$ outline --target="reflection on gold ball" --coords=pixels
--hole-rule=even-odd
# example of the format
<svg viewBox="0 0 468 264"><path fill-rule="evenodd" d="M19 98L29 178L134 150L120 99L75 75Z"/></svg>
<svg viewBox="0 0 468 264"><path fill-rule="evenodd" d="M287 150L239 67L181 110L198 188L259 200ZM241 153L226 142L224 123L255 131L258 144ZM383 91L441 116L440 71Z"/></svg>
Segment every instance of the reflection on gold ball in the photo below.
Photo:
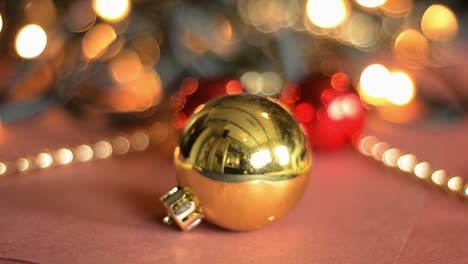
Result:
<svg viewBox="0 0 468 264"><path fill-rule="evenodd" d="M284 216L293 208L304 192L312 162L311 154L304 134L299 125L289 112L276 102L263 97L243 94L223 97L208 104L190 118L182 133L179 145L175 151L175 160L177 177L180 185L190 187L199 198L206 218L215 225L234 230L253 230L277 221Z"/></svg>

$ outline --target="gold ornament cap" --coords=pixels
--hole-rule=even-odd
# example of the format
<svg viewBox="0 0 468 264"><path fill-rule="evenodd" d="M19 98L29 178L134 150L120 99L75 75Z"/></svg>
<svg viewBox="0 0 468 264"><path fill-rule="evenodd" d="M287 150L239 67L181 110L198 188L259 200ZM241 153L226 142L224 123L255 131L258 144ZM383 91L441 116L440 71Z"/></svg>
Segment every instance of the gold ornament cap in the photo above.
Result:
<svg viewBox="0 0 468 264"><path fill-rule="evenodd" d="M181 134L179 144L174 153L176 174L180 187L176 191L172 190L162 198L170 217L184 230L201 221L201 215L211 222L223 228L242 231L256 229L277 221L287 214L298 202L305 190L312 161L312 155L305 136L300 126L288 110L272 99L254 95L243 94L222 97L207 104L189 119ZM189 211L182 213L185 209Z"/></svg>

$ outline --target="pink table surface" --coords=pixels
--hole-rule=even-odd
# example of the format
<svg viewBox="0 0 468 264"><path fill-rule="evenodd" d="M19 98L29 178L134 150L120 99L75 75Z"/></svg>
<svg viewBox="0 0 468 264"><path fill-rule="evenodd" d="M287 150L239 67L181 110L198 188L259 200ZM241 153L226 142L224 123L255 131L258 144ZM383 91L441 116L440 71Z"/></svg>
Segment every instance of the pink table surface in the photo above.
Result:
<svg viewBox="0 0 468 264"><path fill-rule="evenodd" d="M307 192L294 211L279 223L254 232L233 232L225 231L206 223L190 232L181 232L174 228L163 225L160 220L165 213L157 198L175 184L174 170L170 158L170 150L176 141L172 139L148 152L41 171L0 180L0 263L32 262L37 263L346 263L468 263L468 203L400 175L358 155L351 149L328 153L317 153ZM426 122L411 126L398 126L371 119L367 129L396 145L455 173L466 176L468 171L466 159L468 155L468 120L450 124ZM0 158L12 158L19 154L35 153L46 146L71 145L94 139L109 132L104 126L77 121L58 110L52 110L30 121L0 129Z"/></svg>

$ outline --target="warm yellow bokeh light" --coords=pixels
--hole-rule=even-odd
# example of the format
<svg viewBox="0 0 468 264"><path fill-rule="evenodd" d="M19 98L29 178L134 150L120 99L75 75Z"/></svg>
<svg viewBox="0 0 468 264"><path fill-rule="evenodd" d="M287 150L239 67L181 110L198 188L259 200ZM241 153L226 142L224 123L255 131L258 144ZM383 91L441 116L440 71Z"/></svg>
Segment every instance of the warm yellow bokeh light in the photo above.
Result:
<svg viewBox="0 0 468 264"><path fill-rule="evenodd" d="M344 22L348 18L350 11L350 5L346 1L342 0L308 0L306 8L308 19L315 25L321 28L333 28L338 26Z"/></svg>
<svg viewBox="0 0 468 264"><path fill-rule="evenodd" d="M394 45L394 49L399 58L403 60L408 67L414 68L418 68L422 66L427 60L430 51L430 47L428 42L424 35L416 30L412 29L406 29L399 34L396 39Z"/></svg>
<svg viewBox="0 0 468 264"><path fill-rule="evenodd" d="M401 157L401 152L399 149L395 148L391 148L383 153L382 162L383 160L384 165L388 166L389 167L396 167L398 166L398 162Z"/></svg>
<svg viewBox="0 0 468 264"><path fill-rule="evenodd" d="M19 158L16 162L16 169L20 172L24 172L30 169L31 167L31 161L29 159L25 158Z"/></svg>
<svg viewBox="0 0 468 264"><path fill-rule="evenodd" d="M66 148L61 148L55 152L54 159L58 164L63 165L68 164L72 162L74 157L73 153L70 149Z"/></svg>
<svg viewBox="0 0 468 264"><path fill-rule="evenodd" d="M1 14L0 15L0 33L2 31L3 27L3 18Z"/></svg>
<svg viewBox="0 0 468 264"><path fill-rule="evenodd" d="M401 71L389 72L385 66L378 64L374 64L369 66L362 72L359 85L359 92L363 101L371 105L379 105L390 104L399 106L408 104L415 97L415 86L413 81L409 75Z"/></svg>
<svg viewBox="0 0 468 264"><path fill-rule="evenodd" d="M139 75L143 68L143 66L139 56L135 51L129 50L125 50L115 58L112 61L110 65L110 69L112 76L117 82L122 83L128 82L136 79Z"/></svg>
<svg viewBox="0 0 468 264"><path fill-rule="evenodd" d="M425 12L422 18L421 25L421 29L425 36L430 39L437 41L449 41L453 39L457 34L458 28L458 24L456 15L447 7L438 4L434 4L429 7Z"/></svg>
<svg viewBox="0 0 468 264"><path fill-rule="evenodd" d="M74 155L78 161L84 162L89 161L93 158L94 154L93 149L88 145L79 145L75 150Z"/></svg>
<svg viewBox="0 0 468 264"><path fill-rule="evenodd" d="M147 131L145 130L141 130L139 131L135 131L130 137L130 145L132 149L138 151L142 151L149 147L150 142L149 135Z"/></svg>
<svg viewBox="0 0 468 264"><path fill-rule="evenodd" d="M384 4L388 0L356 0L357 3L362 6L368 8L375 8L380 6Z"/></svg>
<svg viewBox="0 0 468 264"><path fill-rule="evenodd" d="M16 37L16 50L19 56L26 59L32 59L40 55L44 50L47 44L47 36L44 30L39 26L35 24L31 24L23 27L18 33Z"/></svg>
<svg viewBox="0 0 468 264"><path fill-rule="evenodd" d="M113 107L114 111L124 112L135 111L142 111L146 110L150 107L158 104L161 102L163 94L161 80L158 73L150 66L146 66L140 70L135 79L126 81L119 84L117 88L110 93L109 103Z"/></svg>
<svg viewBox="0 0 468 264"><path fill-rule="evenodd" d="M385 12L388 15L397 17L402 16L411 10L413 6L413 0L387 0L382 6L382 8Z"/></svg>
<svg viewBox="0 0 468 264"><path fill-rule="evenodd" d="M431 165L427 162L422 162L417 164L416 164L413 171L415 175L416 176L421 179L426 179L430 176L431 172Z"/></svg>
<svg viewBox="0 0 468 264"><path fill-rule="evenodd" d="M440 186L444 185L446 183L448 176L446 171L444 170L438 170L434 172L433 172L431 176L431 178L432 182Z"/></svg>
<svg viewBox="0 0 468 264"><path fill-rule="evenodd" d="M398 159L397 164L398 168L403 171L408 173L413 172L414 169L417 164L418 164L416 156L412 154L405 154Z"/></svg>
<svg viewBox="0 0 468 264"><path fill-rule="evenodd" d="M39 154L38 155L36 158L36 166L41 169L50 167L53 163L53 158L51 154L44 152Z"/></svg>
<svg viewBox="0 0 468 264"><path fill-rule="evenodd" d="M413 82L409 75L403 72L394 72L390 74L388 81L389 81L389 88L386 92L385 97L390 103L397 105L405 105L409 103L414 98L415 94L415 87Z"/></svg>
<svg viewBox="0 0 468 264"><path fill-rule="evenodd" d="M94 152L94 156L100 159L105 159L111 156L113 151L111 143L105 140L100 140L102 141L98 141L93 147Z"/></svg>
<svg viewBox="0 0 468 264"><path fill-rule="evenodd" d="M462 177L458 176L454 176L449 179L447 183L447 186L451 191L456 192L460 192L463 188L464 181Z"/></svg>
<svg viewBox="0 0 468 264"><path fill-rule="evenodd" d="M0 176L1 176L5 175L8 169L8 167L5 163L1 162L0 163Z"/></svg>
<svg viewBox="0 0 468 264"><path fill-rule="evenodd" d="M368 104L377 105L381 104L385 101L381 100L385 97L385 95L388 85L388 79L390 74L387 68L382 65L378 64L374 64L367 67L362 73L360 79L360 86L359 86L362 99Z"/></svg>
<svg viewBox="0 0 468 264"><path fill-rule="evenodd" d="M95 59L99 57L117 37L117 35L113 27L108 24L97 24L88 31L86 33L82 40L82 48L84 56L88 59Z"/></svg>
<svg viewBox="0 0 468 264"><path fill-rule="evenodd" d="M108 21L115 22L121 21L122 19L126 18L130 10L130 0L93 0L93 8L97 14L99 16L104 19Z"/></svg>

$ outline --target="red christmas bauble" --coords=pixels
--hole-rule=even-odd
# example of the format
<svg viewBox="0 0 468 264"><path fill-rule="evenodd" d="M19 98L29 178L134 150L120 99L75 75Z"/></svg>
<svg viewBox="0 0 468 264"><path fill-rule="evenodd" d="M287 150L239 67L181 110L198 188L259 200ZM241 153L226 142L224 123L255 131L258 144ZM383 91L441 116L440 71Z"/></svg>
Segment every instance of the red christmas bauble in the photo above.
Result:
<svg viewBox="0 0 468 264"><path fill-rule="evenodd" d="M178 129L183 129L188 118L204 104L218 97L230 94L238 94L244 92L240 82L236 79L231 78L227 78L211 80L199 80L192 77L188 77L181 81L179 89L170 99L170 105L171 109L174 113L174 126Z"/></svg>
<svg viewBox="0 0 468 264"><path fill-rule="evenodd" d="M324 76L320 74L312 75L298 84L291 84L285 87L281 96L281 100L290 106L293 110L295 116L302 126L313 148L317 150L329 150L341 148L348 144L352 140L353 136L359 133L362 129L364 121L364 108L359 97L352 89L349 78L346 74L339 72L330 77Z"/></svg>

